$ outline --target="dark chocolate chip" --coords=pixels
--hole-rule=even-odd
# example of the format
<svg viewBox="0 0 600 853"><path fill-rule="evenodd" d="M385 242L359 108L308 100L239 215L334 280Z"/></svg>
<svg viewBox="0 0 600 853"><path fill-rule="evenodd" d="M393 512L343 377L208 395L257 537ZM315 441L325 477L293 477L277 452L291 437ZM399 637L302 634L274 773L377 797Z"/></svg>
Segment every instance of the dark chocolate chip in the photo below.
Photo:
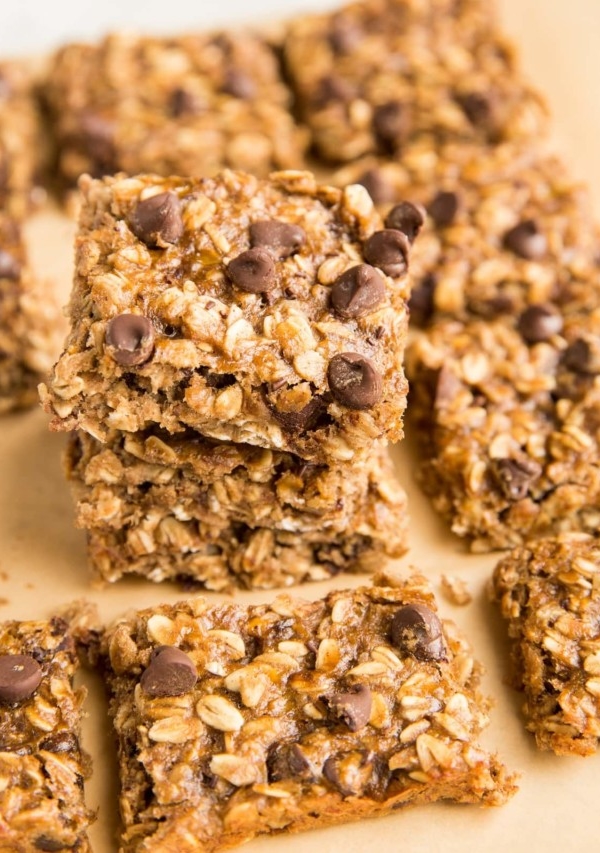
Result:
<svg viewBox="0 0 600 853"><path fill-rule="evenodd" d="M417 206L409 202L403 201L392 208L387 215L385 219L385 225L387 229L392 229L400 231L405 234L411 244L412 244L418 235L424 223L424 216L422 210Z"/></svg>
<svg viewBox="0 0 600 853"><path fill-rule="evenodd" d="M248 74L241 70L236 68L231 68L227 71L222 87L222 91L233 96L241 100L250 100L256 96L256 86L254 81Z"/></svg>
<svg viewBox="0 0 600 853"><path fill-rule="evenodd" d="M44 851L44 853L60 853L60 851L67 851L73 849L71 845L60 839L55 839L48 835L44 834L37 837L34 842L34 845L37 850Z"/></svg>
<svg viewBox="0 0 600 853"><path fill-rule="evenodd" d="M546 341L560 333L563 327L563 317L556 307L549 304L529 306L519 317L517 327L521 335L526 342L532 344Z"/></svg>
<svg viewBox="0 0 600 853"><path fill-rule="evenodd" d="M366 685L357 685L344 692L327 694L321 698L327 708L329 718L341 722L347 726L350 731L355 732L364 727L369 721L372 705L372 696L370 688Z"/></svg>
<svg viewBox="0 0 600 853"><path fill-rule="evenodd" d="M54 753L66 753L70 752L79 753L79 746L77 738L73 733L63 730L48 736L39 743L39 749Z"/></svg>
<svg viewBox="0 0 600 853"><path fill-rule="evenodd" d="M285 259L300 250L306 244L306 233L300 226L277 220L262 220L250 225L250 243L253 248L266 248L278 259Z"/></svg>
<svg viewBox="0 0 600 853"><path fill-rule="evenodd" d="M15 281L19 279L21 267L18 261L10 253L0 249L0 279L6 279Z"/></svg>
<svg viewBox="0 0 600 853"><path fill-rule="evenodd" d="M350 752L342 753L328 758L323 765L323 776L345 796L359 795L371 786L375 772L374 759L373 753L367 750L358 750Z"/></svg>
<svg viewBox="0 0 600 853"><path fill-rule="evenodd" d="M397 648L421 661L443 661L447 659L447 655L441 623L437 615L433 611L423 604L405 605L394 614L391 625L391 638L393 643Z"/></svg>
<svg viewBox="0 0 600 853"><path fill-rule="evenodd" d="M204 102L195 94L185 89L178 87L171 93L170 102L170 106L171 114L177 118L186 115L197 115L203 111L205 107Z"/></svg>
<svg viewBox="0 0 600 853"><path fill-rule="evenodd" d="M197 682L197 672L195 664L185 653L176 647L170 646L160 646L154 650L148 666L141 676L140 683L142 691L151 697L165 697L182 695L192 690Z"/></svg>
<svg viewBox="0 0 600 853"><path fill-rule="evenodd" d="M458 211L459 205L459 199L455 192L448 191L439 191L427 207L427 211L431 217L435 225L440 228L446 227L452 224Z"/></svg>
<svg viewBox="0 0 600 853"><path fill-rule="evenodd" d="M180 198L175 193L169 191L152 196L139 202L134 210L130 221L133 233L149 247L164 247L164 244L176 244L183 234L184 228Z"/></svg>
<svg viewBox="0 0 600 853"><path fill-rule="evenodd" d="M384 280L380 273L372 266L365 264L360 264L345 271L334 283L331 290L331 304L335 312L344 319L353 319L361 317L377 308L385 300L386 290Z"/></svg>
<svg viewBox="0 0 600 853"><path fill-rule="evenodd" d="M0 656L0 701L7 703L21 702L31 697L35 692L40 684L42 677L42 671L40 666L32 656L17 654L5 654Z"/></svg>
<svg viewBox="0 0 600 853"><path fill-rule="evenodd" d="M333 19L329 36L330 45L336 54L349 54L355 49L362 39L363 35L362 31L358 25L343 17Z"/></svg>
<svg viewBox="0 0 600 853"><path fill-rule="evenodd" d="M266 293L273 289L276 282L274 261L270 251L264 248L256 247L242 253L228 264L226 271L231 281L241 289L251 293Z"/></svg>
<svg viewBox="0 0 600 853"><path fill-rule="evenodd" d="M394 201L396 194L394 188L388 180L387 181L379 168L373 168L366 171L357 179L357 183L365 187L376 205L382 205ZM394 227L389 225L385 227Z"/></svg>
<svg viewBox="0 0 600 853"><path fill-rule="evenodd" d="M138 366L148 361L151 357L154 349L155 333L153 324L149 319L141 315L133 314L122 314L111 319L107 325L105 339L105 344L108 354L119 364L123 366Z"/></svg>
<svg viewBox="0 0 600 853"><path fill-rule="evenodd" d="M373 131L379 143L387 150L396 148L407 137L410 126L410 116L406 106L397 100L393 100L376 107L373 113L372 122Z"/></svg>
<svg viewBox="0 0 600 853"><path fill-rule="evenodd" d="M364 256L369 263L382 269L384 273L396 277L404 274L407 270L410 251L410 244L406 235L400 231L393 229L386 229L373 233L365 242L363 248Z"/></svg>
<svg viewBox="0 0 600 853"><path fill-rule="evenodd" d="M437 373L435 379L434 408L442 408L447 404L452 402L463 387L460 380L448 365L443 365Z"/></svg>
<svg viewBox="0 0 600 853"><path fill-rule="evenodd" d="M433 315L435 306L435 302L434 298L436 285L436 277L429 272L422 280L414 285L408 303L410 323L414 326L421 328L425 326L431 319Z"/></svg>
<svg viewBox="0 0 600 853"><path fill-rule="evenodd" d="M329 104L337 102L344 103L351 101L355 95L355 88L347 81L340 77L333 75L327 75L319 80L315 89L313 99L313 103L316 108L323 108Z"/></svg>
<svg viewBox="0 0 600 853"><path fill-rule="evenodd" d="M287 412L279 410L275 407L272 409L274 416L284 429L295 432L302 432L312 429L319 417L326 408L326 404L322 397L312 397L309 403L300 410Z"/></svg>
<svg viewBox="0 0 600 853"><path fill-rule="evenodd" d="M594 359L592 349L589 342L579 337L565 349L562 355L562 363L568 369L576 373L594 375L597 371L596 359Z"/></svg>
<svg viewBox="0 0 600 853"><path fill-rule="evenodd" d="M491 470L504 496L511 501L521 500L526 497L532 484L538 479L542 472L541 466L534 460L524 456L519 459L510 458L496 459L492 460Z"/></svg>
<svg viewBox="0 0 600 853"><path fill-rule="evenodd" d="M487 129L495 129L496 121L496 105L494 100L489 94L473 92L458 95L457 100L469 121L476 127Z"/></svg>
<svg viewBox="0 0 600 853"><path fill-rule="evenodd" d="M116 130L113 122L97 114L86 112L81 116L82 142L87 152L94 162L94 174L101 175L115 170L116 164L116 152L114 139Z"/></svg>
<svg viewBox="0 0 600 853"><path fill-rule="evenodd" d="M328 381L331 392L337 401L348 408L358 410L369 409L376 405L382 397L383 391L382 379L374 364L370 359L353 352L347 352L334 356L331 360L328 367Z"/></svg>
<svg viewBox="0 0 600 853"><path fill-rule="evenodd" d="M530 219L521 222L508 231L504 236L504 247L520 257L529 260L539 260L544 256L547 250L547 240L545 236L539 229L536 222Z"/></svg>
<svg viewBox="0 0 600 853"><path fill-rule="evenodd" d="M267 766L269 782L276 782L288 779L309 779L313 778L309 762L299 746L295 744L274 744L269 750L267 758Z"/></svg>

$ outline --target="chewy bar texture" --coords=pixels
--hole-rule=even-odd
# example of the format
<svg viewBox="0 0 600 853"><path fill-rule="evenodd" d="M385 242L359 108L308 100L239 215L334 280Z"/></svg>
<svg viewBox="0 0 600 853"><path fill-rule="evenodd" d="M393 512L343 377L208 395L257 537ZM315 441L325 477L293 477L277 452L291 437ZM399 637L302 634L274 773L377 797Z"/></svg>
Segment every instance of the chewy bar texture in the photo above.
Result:
<svg viewBox="0 0 600 853"><path fill-rule="evenodd" d="M586 311L598 305L597 266L599 243L588 191L572 178L562 162L542 144L510 142L493 146L454 142L434 145L422 140L406 146L399 161L366 158L338 171L334 177L335 184L360 183L366 187L384 215L386 225L400 228L414 243L411 258L412 297L409 304L411 327L426 327L441 317L494 319L518 317L531 306L553 301L562 312Z"/></svg>
<svg viewBox="0 0 600 853"><path fill-rule="evenodd" d="M225 171L214 179L107 178L102 181L82 180L84 201L77 248L76 273L70 307L71 331L43 398L55 430L81 429L103 440L111 430L134 432L157 425L173 434L190 428L213 438L292 452L308 461L337 463L367 456L377 441L400 439L407 387L402 365L407 326L409 242L401 232L384 228L365 188L352 186L342 190L317 185L309 172L274 173L267 182L240 172Z"/></svg>
<svg viewBox="0 0 600 853"><path fill-rule="evenodd" d="M58 617L47 622L9 621L0 624L0 849L9 853L34 853L64 850L85 853L90 849L86 832L94 816L84 805L83 781L89 774L89 758L80 750L79 737L83 691L73 691L72 680L78 664L75 647L66 622Z"/></svg>
<svg viewBox="0 0 600 853"><path fill-rule="evenodd" d="M217 591L235 587L272 588L329 578L341 571L375 571L386 557L399 557L406 551L407 523L406 496L395 480L392 466L384 451L378 451L358 475L348 465L333 469L312 465L286 454L240 445L223 445L200 439L118 434L104 445L82 432L72 438L65 464L76 504L76 523L87 531L89 561L97 579L112 582L131 572L155 581L175 579L196 583Z"/></svg>
<svg viewBox="0 0 600 853"><path fill-rule="evenodd" d="M290 93L282 81L274 52L261 37L245 33L190 35L174 38L141 38L134 35L112 34L96 45L71 44L64 47L54 56L44 91L58 145L58 171L66 187L75 185L82 172L98 176L124 171L130 174L152 172L164 175L210 175L225 167L241 169L265 176L274 169L302 167L306 132L296 126L289 112Z"/></svg>
<svg viewBox="0 0 600 853"><path fill-rule="evenodd" d="M33 405L38 402L37 385L47 375L60 348L60 338L64 330L58 307L50 294L42 293L41 285L34 281L27 264L25 249L18 222L0 209L0 413Z"/></svg>
<svg viewBox="0 0 600 853"><path fill-rule="evenodd" d="M493 579L493 595L508 623L508 631L513 643L514 682L525 694L524 713L528 730L533 731L538 746L561 755L590 755L596 752L600 730L600 544L597 539L580 534L543 540L515 549L497 565Z"/></svg>
<svg viewBox="0 0 600 853"><path fill-rule="evenodd" d="M22 63L2 61L0 65L0 209L20 219L44 198L44 194L39 185L47 162L48 148L42 128L41 116L35 93L35 84L26 65Z"/></svg>
<svg viewBox="0 0 600 853"><path fill-rule="evenodd" d="M313 143L321 157L334 162L346 162L368 154L397 155L407 143L419 138L485 143L516 139L536 139L546 133L546 109L540 98L524 81L515 61L512 46L500 33L490 3L479 0L367 0L324 15L305 16L292 23L287 31L284 52L290 83L297 96L299 109L311 131Z"/></svg>
<svg viewBox="0 0 600 853"><path fill-rule="evenodd" d="M478 691L479 669L467 644L450 624L441 625L429 587L418 575L404 581L377 576L380 586L333 592L322 600L306 602L279 595L270 606L210 605L203 599L142 611L111 628L102 640L111 710L118 742L123 826L122 853L212 851L238 844L264 832L292 832L384 814L406 805L445 799L499 806L515 791L514 780L500 762L477 745L478 734L487 723L488 702Z"/></svg>

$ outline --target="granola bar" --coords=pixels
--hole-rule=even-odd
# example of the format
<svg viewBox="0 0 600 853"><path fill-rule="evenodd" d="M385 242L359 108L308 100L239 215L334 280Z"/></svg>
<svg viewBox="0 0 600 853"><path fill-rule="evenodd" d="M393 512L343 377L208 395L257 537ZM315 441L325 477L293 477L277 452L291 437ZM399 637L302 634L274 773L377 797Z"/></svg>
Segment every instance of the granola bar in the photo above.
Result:
<svg viewBox="0 0 600 853"><path fill-rule="evenodd" d="M514 779L497 759L477 746L478 735L487 722L488 703L478 690L479 669L467 644L450 623L441 623L425 579L415 575L405 582L379 575L376 587L334 591L322 600L306 602L279 595L271 605L210 605L203 599L142 611L113 626L104 637L102 649L119 754L123 853L205 850L209 853L250 839L261 833L303 830L386 813L409 804L445 799L499 806L515 791Z"/></svg>
<svg viewBox="0 0 600 853"><path fill-rule="evenodd" d="M303 16L289 25L284 49L289 78L298 100L301 113L311 130L313 143L322 157L333 162L350 161L367 154L380 153L393 156L418 137L483 143L517 139L535 140L546 133L546 109L538 94L528 86L518 68L511 43L501 34L489 2L478 0L429 0L365 0L326 14Z"/></svg>
<svg viewBox="0 0 600 853"><path fill-rule="evenodd" d="M420 479L435 508L450 521L454 532L469 539L475 551L511 547L526 542L528 538L570 531L595 532L600 522L600 386L598 382L600 309L588 314L562 315L553 303L543 303L526 309L515 322L475 320L465 323L449 320L439 321L411 347L408 369L412 381L410 413L421 448Z"/></svg>
<svg viewBox="0 0 600 853"><path fill-rule="evenodd" d="M365 188L352 186L342 190L317 185L310 172L282 172L265 182L244 173L226 171L214 179L160 179L154 176L82 181L84 200L77 254L75 283L70 306L71 334L42 396L55 430L81 429L103 440L111 429L132 432L158 426L174 434L190 428L212 438L292 452L309 461L338 462L367 456L377 441L400 438L407 386L402 366L407 320L409 242L399 230L384 229Z"/></svg>
<svg viewBox="0 0 600 853"><path fill-rule="evenodd" d="M406 496L395 480L390 462L383 451L377 452L360 473L350 471L350 465L332 469L308 464L290 455L239 445L226 445L190 437L186 439L139 435L117 435L104 445L82 432L72 440L65 464L76 504L76 524L87 530L89 562L97 578L112 582L131 572L155 581L183 579L214 589L280 587L309 580L323 580L340 571L372 571L380 567L382 558L401 556L406 550L407 525Z"/></svg>
<svg viewBox="0 0 600 853"><path fill-rule="evenodd" d="M38 853L42 851L70 850L85 853L90 849L86 832L94 815L84 806L83 781L89 774L89 760L79 746L79 735L83 690L73 691L72 681L77 665L74 643L64 619L56 617L47 622L23 622L11 621L0 624L0 849L9 853Z"/></svg>
<svg viewBox="0 0 600 853"><path fill-rule="evenodd" d="M58 170L66 186L73 186L83 172L97 177L121 171L130 173L153 172L163 175L210 175L227 166L264 175L275 169L302 167L306 133L296 126L289 112L290 94L282 80L273 50L260 36L244 33L193 34L172 38L146 37L116 33L97 44L70 44L61 48L54 57L44 90L58 145Z"/></svg>
<svg viewBox="0 0 600 853"><path fill-rule="evenodd" d="M41 286L35 282L28 267L25 250L18 222L0 210L0 413L33 405L38 402L37 385L47 375L60 348L60 338L63 331L58 308L52 296L41 291Z"/></svg>
<svg viewBox="0 0 600 853"><path fill-rule="evenodd" d="M493 595L508 623L508 631L513 643L512 650L515 686L524 691L525 703L523 708L528 730L534 733L538 747L554 751L558 755L591 755L596 751L600 734L600 635L598 627L600 618L600 546L596 538L579 534L544 540L515 549L497 565L493 578Z"/></svg>

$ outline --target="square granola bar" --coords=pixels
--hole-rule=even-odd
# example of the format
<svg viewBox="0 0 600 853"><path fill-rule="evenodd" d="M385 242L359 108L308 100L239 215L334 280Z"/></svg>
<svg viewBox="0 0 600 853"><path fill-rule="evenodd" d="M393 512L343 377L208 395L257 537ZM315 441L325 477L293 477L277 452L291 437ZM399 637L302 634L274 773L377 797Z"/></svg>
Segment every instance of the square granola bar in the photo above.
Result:
<svg viewBox="0 0 600 853"><path fill-rule="evenodd" d="M343 190L318 185L310 172L275 172L266 182L244 173L226 171L215 178L187 179L146 176L82 180L84 202L77 248L76 275L70 306L71 332L43 397L55 430L81 429L104 441L110 430L133 432L158 426L174 434L190 428L212 438L292 452L309 461L326 462L365 458L377 442L400 439L407 387L402 365L407 323L409 241L400 231L384 228L364 187L351 186Z"/></svg>
<svg viewBox="0 0 600 853"><path fill-rule="evenodd" d="M105 634L102 649L119 752L123 853L204 850L208 853L249 839L261 833L302 830L387 813L401 806L444 799L498 806L515 791L514 779L497 759L477 746L478 735L487 722L488 702L478 691L479 669L467 644L450 624L441 625L428 584L418 575L403 582L379 575L374 587L334 591L322 600L306 602L279 595L269 606L209 605L203 599L145 610L119 622Z"/></svg>

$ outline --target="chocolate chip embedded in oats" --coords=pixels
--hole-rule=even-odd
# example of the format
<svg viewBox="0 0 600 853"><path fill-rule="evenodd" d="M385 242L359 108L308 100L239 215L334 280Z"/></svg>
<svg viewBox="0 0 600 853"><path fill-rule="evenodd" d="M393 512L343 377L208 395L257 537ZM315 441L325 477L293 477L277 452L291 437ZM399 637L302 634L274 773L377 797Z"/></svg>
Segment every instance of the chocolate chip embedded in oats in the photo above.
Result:
<svg viewBox="0 0 600 853"><path fill-rule="evenodd" d="M418 235L424 223L424 216L422 210L415 205L407 201L403 201L396 205L390 210L385 219L385 225L387 229L392 229L400 231L405 234L411 244L412 244Z"/></svg>
<svg viewBox="0 0 600 853"><path fill-rule="evenodd" d="M356 353L349 352L336 355L331 360L328 367L328 381L331 392L337 401L348 408L359 410L371 408L377 404L382 397L383 389L382 379L375 366L371 360Z"/></svg>
<svg viewBox="0 0 600 853"><path fill-rule="evenodd" d="M256 94L256 85L253 79L245 72L236 68L231 68L227 71L222 87L222 91L235 97L241 100L251 100Z"/></svg>
<svg viewBox="0 0 600 853"><path fill-rule="evenodd" d="M264 220L250 224L250 243L253 248L266 248L278 259L285 259L300 250L306 244L306 233L303 228L298 225L277 220Z"/></svg>
<svg viewBox="0 0 600 853"><path fill-rule="evenodd" d="M148 361L151 357L154 349L155 333L153 324L149 319L141 315L133 314L122 314L110 320L107 325L105 337L105 347L107 352L115 362L122 366L138 366Z"/></svg>
<svg viewBox="0 0 600 853"><path fill-rule="evenodd" d="M241 289L247 292L254 293L270 292L275 284L275 265L271 254L266 248L256 247L242 253L228 264L226 272L231 281Z"/></svg>
<svg viewBox="0 0 600 853"><path fill-rule="evenodd" d="M540 477L542 470L541 465L534 460L524 456L520 459L506 458L492 460L491 469L500 488L505 497L510 500L520 500L526 497L532 484Z"/></svg>
<svg viewBox="0 0 600 853"><path fill-rule="evenodd" d="M525 341L531 344L547 341L555 335L560 333L563 327L563 317L556 307L550 304L542 304L528 307L520 316L517 325L518 330Z"/></svg>
<svg viewBox="0 0 600 853"><path fill-rule="evenodd" d="M195 94L183 88L179 87L171 92L170 103L171 114L176 118L185 115L197 115L202 112L205 106L204 102Z"/></svg>
<svg viewBox="0 0 600 853"><path fill-rule="evenodd" d="M184 228L180 198L174 193L169 191L154 195L139 202L133 212L130 219L131 228L137 237L150 247L162 247L166 244L176 244L183 234Z"/></svg>
<svg viewBox="0 0 600 853"><path fill-rule="evenodd" d="M195 664L185 653L176 647L170 646L159 646L153 652L148 666L142 674L140 684L142 691L151 698L183 695L193 689L197 681L197 673Z"/></svg>
<svg viewBox="0 0 600 853"><path fill-rule="evenodd" d="M377 308L384 301L386 293L384 280L378 270L368 264L360 264L345 271L334 283L331 290L331 304L336 313L344 319L353 319L361 317Z"/></svg>
<svg viewBox="0 0 600 853"><path fill-rule="evenodd" d="M422 327L426 325L433 315L435 306L435 302L434 298L436 285L436 277L429 272L422 280L414 285L408 304L410 322L413 326Z"/></svg>
<svg viewBox="0 0 600 853"><path fill-rule="evenodd" d="M313 100L315 107L322 108L333 102L339 102L343 103L351 101L355 95L355 89L344 79L330 73L319 80L313 95Z"/></svg>
<svg viewBox="0 0 600 853"><path fill-rule="evenodd" d="M391 636L393 644L400 650L409 654L421 661L440 661L447 660L447 655L441 623L437 615L425 605L421 604L405 605L396 612L392 620L391 629Z"/></svg>
<svg viewBox="0 0 600 853"><path fill-rule="evenodd" d="M597 368L590 343L582 338L578 338L569 345L564 351L561 359L564 366L576 373L592 375L597 372Z"/></svg>
<svg viewBox="0 0 600 853"><path fill-rule="evenodd" d="M546 237L539 229L537 223L531 219L521 222L505 233L503 242L504 247L520 257L529 260L539 260L544 256L547 250L547 241Z"/></svg>
<svg viewBox="0 0 600 853"><path fill-rule="evenodd" d="M312 779L313 776L309 762L299 746L293 743L281 744L277 743L270 748L267 758L267 767L269 782L276 782L293 778Z"/></svg>
<svg viewBox="0 0 600 853"><path fill-rule="evenodd" d="M326 760L323 766L323 776L345 796L359 795L372 785L375 773L374 754L367 749L346 752L331 756Z"/></svg>
<svg viewBox="0 0 600 853"><path fill-rule="evenodd" d="M18 280L21 269L19 262L10 253L0 249L0 279Z"/></svg>
<svg viewBox="0 0 600 853"><path fill-rule="evenodd" d="M446 227L452 224L458 211L459 205L459 199L455 192L448 191L439 191L427 207L427 211L430 216L437 227L441 228Z"/></svg>
<svg viewBox="0 0 600 853"><path fill-rule="evenodd" d="M0 701L7 703L14 703L21 702L29 698L34 694L41 682L42 672L40 665L32 656L19 654L0 655Z"/></svg>
<svg viewBox="0 0 600 853"><path fill-rule="evenodd" d="M350 731L355 732L364 727L369 721L372 705L372 696L370 688L366 685L357 685L345 692L333 693L322 696L321 699L327 707L329 719L342 721Z"/></svg>
<svg viewBox="0 0 600 853"><path fill-rule="evenodd" d="M392 185L384 176L381 169L373 168L366 171L355 181L366 188L373 201L376 205L380 205L391 202L395 199L395 191ZM394 226L385 226L389 228Z"/></svg>
<svg viewBox="0 0 600 853"><path fill-rule="evenodd" d="M469 121L476 127L493 131L496 129L497 119L496 121L497 105L495 100L490 94L473 92L458 95L456 99Z"/></svg>
<svg viewBox="0 0 600 853"><path fill-rule="evenodd" d="M363 38L363 33L357 24L343 18L337 18L332 21L331 28L329 35L329 42L334 52L338 54L349 54L354 50Z"/></svg>
<svg viewBox="0 0 600 853"><path fill-rule="evenodd" d="M274 406L272 409L274 416L285 430L298 431L306 431L312 428L320 415L326 407L326 403L320 395L312 398L308 404L298 411L280 411Z"/></svg>
<svg viewBox="0 0 600 853"><path fill-rule="evenodd" d="M410 244L407 236L400 231L393 229L386 229L373 233L365 242L363 248L364 255L367 261L383 270L383 272L391 276L399 276L404 274L408 268L408 262L410 251Z"/></svg>
<svg viewBox="0 0 600 853"><path fill-rule="evenodd" d="M375 107L372 119L372 127L379 143L388 149L397 147L407 136L410 125L410 117L406 106L397 100L393 100Z"/></svg>

